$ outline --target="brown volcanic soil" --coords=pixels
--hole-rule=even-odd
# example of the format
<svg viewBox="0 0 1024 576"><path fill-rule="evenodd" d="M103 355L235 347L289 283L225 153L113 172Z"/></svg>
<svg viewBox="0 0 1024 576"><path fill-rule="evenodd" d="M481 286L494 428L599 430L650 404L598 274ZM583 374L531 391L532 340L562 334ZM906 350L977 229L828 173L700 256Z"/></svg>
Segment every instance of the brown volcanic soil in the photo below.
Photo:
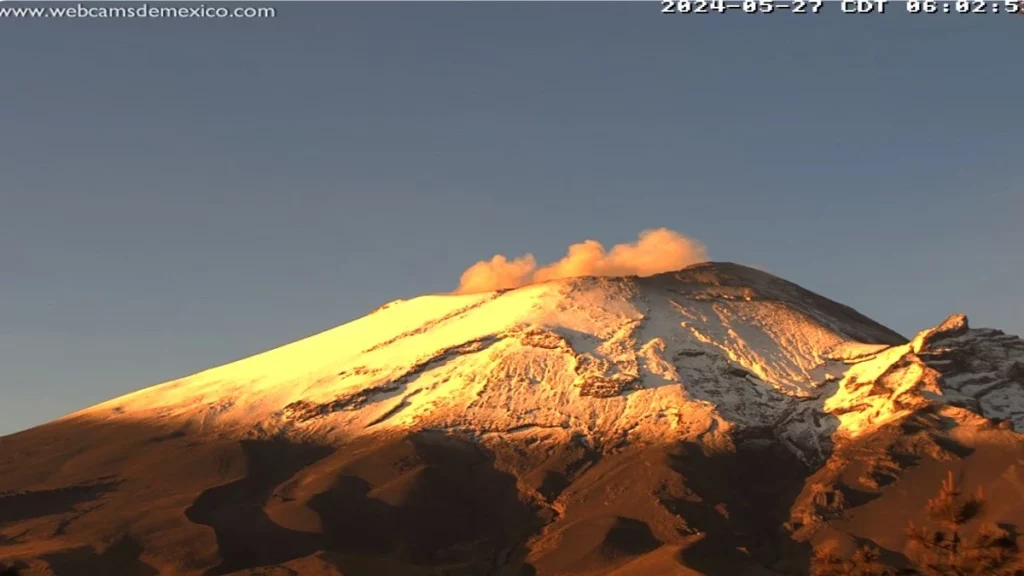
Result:
<svg viewBox="0 0 1024 576"><path fill-rule="evenodd" d="M963 475L968 489L984 485L989 502L984 519L1024 527L1024 453L1019 435L990 425L964 435L937 414L923 413L870 437L837 449L825 466L812 471L763 432L751 431L735 439L733 448L710 453L693 444L605 447L554 432L547 438L509 436L475 443L433 432L329 446L264 439L236 440L137 425L102 423L79 419L52 424L0 439L0 563L16 564L27 574L82 575L219 574L472 575L582 574L635 575L664 574L808 574L814 545L873 542L900 562L906 521L921 521L924 501L935 493L948 469Z"/></svg>
<svg viewBox="0 0 1024 576"><path fill-rule="evenodd" d="M976 425L957 425L932 406L901 421L890 424L872 435L839 447L826 464L809 477L793 508L793 528L797 539L810 541L817 548L834 546L847 552L866 543L878 548L891 566L910 567L905 530L911 521L918 527L936 526L926 513L927 502L936 495L950 471L966 497L983 491L984 503L979 516L967 524L962 534L972 537L982 524L998 525L1014 535L1024 524L1024 441L1021 436L993 422L979 419Z"/></svg>

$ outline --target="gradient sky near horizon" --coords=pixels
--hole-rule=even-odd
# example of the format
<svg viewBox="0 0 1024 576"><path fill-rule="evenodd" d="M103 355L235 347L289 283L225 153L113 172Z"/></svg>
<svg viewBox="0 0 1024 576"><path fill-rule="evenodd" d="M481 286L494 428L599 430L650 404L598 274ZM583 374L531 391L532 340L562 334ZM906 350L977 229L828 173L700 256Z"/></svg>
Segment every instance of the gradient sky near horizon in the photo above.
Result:
<svg viewBox="0 0 1024 576"><path fill-rule="evenodd" d="M895 4L886 16L842 16L833 2L820 15L661 16L657 3L277 3L279 17L269 20L0 20L0 434L10 433L134 390L256 353L359 317L386 301L453 289L466 266L499 253L556 260L570 243L590 238L609 244L631 240L644 228L667 226L706 243L711 258L755 265L851 306L907 335L938 322L952 312L965 311L974 323L1024 334L1024 155L1024 21L1009 16L907 15Z"/></svg>

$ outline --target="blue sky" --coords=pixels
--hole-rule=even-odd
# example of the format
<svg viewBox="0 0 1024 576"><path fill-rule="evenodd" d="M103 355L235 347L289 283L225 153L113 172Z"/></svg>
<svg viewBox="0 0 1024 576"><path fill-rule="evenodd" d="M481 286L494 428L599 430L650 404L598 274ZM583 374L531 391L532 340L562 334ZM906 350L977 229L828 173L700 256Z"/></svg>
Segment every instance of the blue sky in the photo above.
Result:
<svg viewBox="0 0 1024 576"><path fill-rule="evenodd" d="M1022 223L1024 212L1023 20L1009 16L905 15L897 4L886 16L841 16L832 2L822 15L662 16L656 3L281 3L273 20L3 20L0 29L0 433L13 432L130 391L259 352L361 316L386 301L453 289L464 267L497 253L557 259L569 244L590 237L609 244L631 240L643 228L667 226L706 243L712 258L756 265L847 304L908 335L963 310L975 323L1024 334Z"/></svg>

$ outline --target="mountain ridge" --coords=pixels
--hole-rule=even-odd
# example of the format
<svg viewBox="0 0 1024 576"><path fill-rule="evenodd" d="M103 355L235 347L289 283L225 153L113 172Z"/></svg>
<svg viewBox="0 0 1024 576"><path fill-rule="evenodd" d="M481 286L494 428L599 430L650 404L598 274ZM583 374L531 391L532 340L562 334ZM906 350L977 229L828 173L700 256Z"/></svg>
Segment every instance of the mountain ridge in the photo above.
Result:
<svg viewBox="0 0 1024 576"><path fill-rule="evenodd" d="M498 371L506 381L534 372L551 385L546 388L565 408L588 397L608 398L634 391L654 397L658 383L682 383L670 355L686 355L693 360L683 363L692 374L691 392L703 386L712 394L719 378L728 377L744 381L749 373L770 395L781 390L784 396L806 396L824 374L830 348L851 343L898 344L905 339L849 308L763 272L734 264L707 263L652 277L588 277L548 282L515 289L465 296L428 296L392 303L365 317L277 349L112 400L72 415L156 411L159 417L173 412L195 422L197 408L203 408L202 423L226 420L243 405L250 421L258 414L262 426L291 429L332 414L360 412L350 408L384 402L368 421L347 426L374 427L404 410L402 402L416 403L418 395L449 403L474 386L472 373ZM448 385L447 396L436 392L435 382L409 389L407 380L422 380L420 372L436 375L440 368L448 379L468 375L459 385ZM407 391L399 401L387 396L400 388ZM528 425L520 420L503 427L509 429ZM521 396L538 392L536 388L518 390ZM582 427L601 428L595 421ZM474 402L461 398L467 408Z"/></svg>
<svg viewBox="0 0 1024 576"><path fill-rule="evenodd" d="M959 314L909 340L849 308L770 274L735 264L707 263L652 277L591 277L560 280L484 294L432 295L390 303L363 318L264 353L126 395L0 439L0 560L17 562L34 574L379 574L811 574L814 551L828 542L874 542L901 558L902 536L889 523L921 520L898 503L951 470L977 470L970 480L1008 503L1024 492L1024 341L996 330L974 328ZM1023 525L1024 506L989 508L987 520Z"/></svg>
<svg viewBox="0 0 1024 576"><path fill-rule="evenodd" d="M252 436L340 437L420 429L441 429L473 436L544 429L613 437L632 434L639 439L689 438L712 428L787 426L780 434L792 449L810 458L834 432L854 434L901 412L892 398L864 393L857 379L876 380L944 336L968 334L967 318L959 314L909 340L852 309L768 273L737 264L708 262L649 277L585 277L550 281L513 289L469 295L431 295L388 303L367 316L276 349L108 401L64 417L145 418L177 423L183 429L247 428ZM917 360L899 378L922 385L904 386L896 396L917 397L919 388L942 397L931 367ZM1002 401L1015 425L1021 408L1015 391Z"/></svg>

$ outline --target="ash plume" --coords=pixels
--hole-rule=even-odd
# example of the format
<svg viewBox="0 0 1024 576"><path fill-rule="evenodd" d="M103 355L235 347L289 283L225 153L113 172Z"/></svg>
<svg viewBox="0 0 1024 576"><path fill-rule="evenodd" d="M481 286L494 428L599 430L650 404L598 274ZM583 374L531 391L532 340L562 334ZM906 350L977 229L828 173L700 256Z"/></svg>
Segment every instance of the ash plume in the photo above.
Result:
<svg viewBox="0 0 1024 576"><path fill-rule="evenodd" d="M706 260L706 248L700 242L666 228L642 230L635 242L613 245L609 251L598 241L589 239L569 246L566 255L558 261L538 268L537 260L531 253L511 259L502 255L495 255L489 260L476 262L462 273L456 294L474 293L512 288L543 281L584 276L647 276L679 269Z"/></svg>

